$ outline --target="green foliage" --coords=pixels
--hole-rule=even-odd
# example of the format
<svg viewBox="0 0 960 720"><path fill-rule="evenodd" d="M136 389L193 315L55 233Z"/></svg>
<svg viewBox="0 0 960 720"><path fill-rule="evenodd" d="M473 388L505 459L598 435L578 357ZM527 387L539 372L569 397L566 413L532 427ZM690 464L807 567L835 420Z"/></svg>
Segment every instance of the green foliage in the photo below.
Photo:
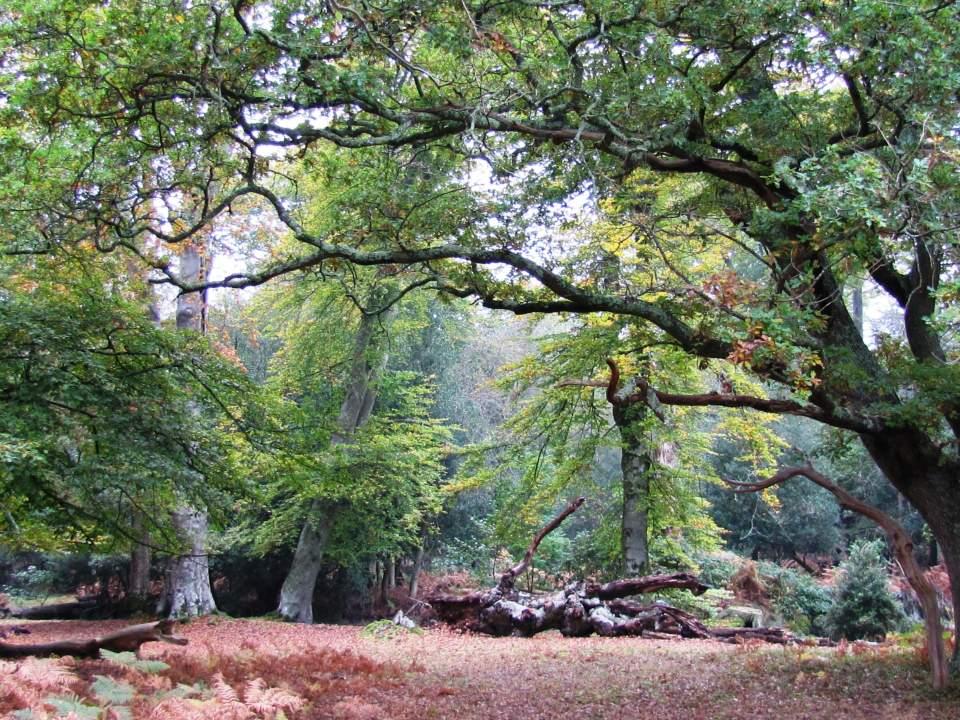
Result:
<svg viewBox="0 0 960 720"><path fill-rule="evenodd" d="M831 493L803 480L795 480L760 493L737 494L728 485L705 487L714 520L729 532L725 535L726 547L744 555L777 559L791 559L797 554L811 554L831 557L844 543L840 520L840 509ZM740 443L728 439L717 443L712 461L717 473L726 479L737 482L751 482L772 473L772 467L764 472L743 456ZM821 453L824 439L821 433L797 420L783 418L774 427L780 438L778 449L788 443L804 452ZM774 465L790 465L805 461L792 450L774 453ZM832 465L821 456L817 462L822 471L841 480L844 470ZM869 462L861 456L859 467L869 467Z"/></svg>
<svg viewBox="0 0 960 720"><path fill-rule="evenodd" d="M255 394L240 371L197 336L154 327L143 306L130 299L132 280L116 274L115 264L82 254L56 263L44 257L22 267L6 261L0 268L0 335L5 351L0 360L0 487L8 501L1 521L7 544L16 547L64 548L128 536L134 507L153 520L155 541L174 544L164 520L167 511L186 498L217 511L230 495L242 490L241 475L231 462L244 443L239 432L256 420Z"/></svg>
<svg viewBox="0 0 960 720"><path fill-rule="evenodd" d="M723 588L727 586L731 578L743 562L741 558L731 553L723 552L715 552L706 554L701 554L696 557L698 568L697 574L702 582L714 588Z"/></svg>
<svg viewBox="0 0 960 720"><path fill-rule="evenodd" d="M35 599L49 596L58 578L53 569L41 568L32 564L10 574L7 579L7 584L3 586L3 592L14 597L20 597L26 599Z"/></svg>
<svg viewBox="0 0 960 720"><path fill-rule="evenodd" d="M379 640L390 640L404 637L410 635L423 635L424 631L418 627L408 628L398 624L389 619L383 619L367 624L361 631L361 637L369 638Z"/></svg>
<svg viewBox="0 0 960 720"><path fill-rule="evenodd" d="M70 695L51 695L44 698L44 702L54 707L58 714L63 715L72 715L83 720L100 720L102 709L98 706L90 705L86 703L78 696L72 694Z"/></svg>
<svg viewBox="0 0 960 720"><path fill-rule="evenodd" d="M100 649L100 654L103 659L146 673L157 673L169 669L169 665L161 661L155 660L144 660L137 658L136 654L128 651L120 652L115 652L104 649Z"/></svg>
<svg viewBox="0 0 960 720"><path fill-rule="evenodd" d="M602 580L612 580L622 576L623 556L622 558L620 508L612 503L596 513L597 519L593 527L589 525L573 535L571 540L572 552L568 571L576 576L594 576Z"/></svg>
<svg viewBox="0 0 960 720"><path fill-rule="evenodd" d="M47 1L4 4L0 16L0 243L28 266L38 253L66 258L120 251L145 260L157 280L171 276L170 253L199 233L224 238L232 215L271 216L290 233L284 241L252 248L257 268L225 283L251 286L309 271L368 306L423 287L525 315L541 311L563 316L557 335L577 335L579 353L546 344L542 357L516 369L517 396L530 401L506 430L515 437L473 478L497 488L496 539L515 547L561 498L587 487L611 496L610 474L591 472L600 452L615 445L603 400L593 391L555 388L556 380L596 378L604 356L619 357L627 375L649 377L658 388L709 397L716 372L727 404L785 409L869 438L870 450L930 520L941 518L942 478L956 475L960 409L957 351L960 148L956 128L960 58L956 4L921 2L808 3L795 0L637 3L511 0L490 4L392 0L345 9L317 0L215 4ZM159 518L177 495L211 503L229 493L230 464L264 479L264 494L242 507L252 515L268 504L264 537L287 542L302 521L304 502L327 496L376 514L384 508L355 474L399 481L375 456L327 451L342 378L334 358L345 358L358 313L307 282L283 288L276 432L289 432L293 450L247 454L210 419L240 401L215 402L190 419L202 392L180 375L203 373L202 350L182 338L170 347L131 313L104 312L101 300L54 302L67 283L48 274L35 294L44 312L1 319L22 351L34 334L45 352L15 354L0 375L0 393L31 409L0 416L0 482L18 544L50 547L82 537L93 543L130 508L120 486ZM653 538L667 564L688 562L667 528L682 527L689 546L709 546L716 535L701 500L700 470L712 444L677 411L669 428L642 421L626 432L673 443L689 456L674 471L658 471L650 505ZM829 511L816 495L783 490L753 504L778 553L828 542ZM844 304L844 291L868 276L903 310L905 337L864 338ZM737 437L732 455L746 476L767 473L783 448L751 413L735 409L708 430ZM394 552L412 523L401 523L369 546ZM933 531L945 549L958 547L956 525L944 518ZM107 338L137 351L118 359L100 354ZM391 444L384 429L363 441L385 453ZM92 284L125 272L116 264ZM155 358L177 360L155 373ZM364 295L374 278L383 293ZM329 304L310 306L314 292Z"/></svg>
<svg viewBox="0 0 960 720"><path fill-rule="evenodd" d="M586 494L597 511L576 514L551 536L558 547L569 544L571 550L537 560L550 572L616 574L622 559L619 525L622 508L622 485L616 450L624 441L612 420L610 407L601 388L576 385L580 382L609 377L604 359L615 354L621 335L628 332L639 340L645 337L643 329L606 315L575 321L542 321L537 352L510 366L497 385L519 401L519 410L507 420L499 434L503 437L487 454L479 453L462 466L456 483L465 488L490 483L495 489L491 542L506 546L515 557L521 555L536 529L545 523L567 495ZM699 493L703 482L713 480L696 461L709 451L710 434L697 431L689 413L671 411L670 422L663 424L651 413L641 413L632 429L652 456L659 445L670 444L679 456L676 466L655 465L650 474L650 496L646 499L652 552L662 568L690 567L689 550L716 547L717 533ZM654 382L672 390L696 381L697 373L683 357L669 350L653 349L639 359L619 358L626 372L646 373L655 368Z"/></svg>
<svg viewBox="0 0 960 720"><path fill-rule="evenodd" d="M889 590L886 564L882 554L883 544L879 541L858 543L852 546L848 560L841 565L843 572L835 591L836 599L826 618L826 623L834 637L853 639L864 638L874 640L883 639L887 633L897 628L904 619L903 611Z"/></svg>
<svg viewBox="0 0 960 720"><path fill-rule="evenodd" d="M115 705L122 705L128 703L135 696L136 692L135 688L128 683L111 678L107 676L99 675L94 675L94 681L91 685L91 690L94 695L102 704Z"/></svg>
<svg viewBox="0 0 960 720"><path fill-rule="evenodd" d="M773 612L795 632L813 635L824 635L827 629L826 616L833 606L834 598L830 590L817 583L814 577L805 572L784 567L771 563L759 563L758 570L766 590L771 599Z"/></svg>

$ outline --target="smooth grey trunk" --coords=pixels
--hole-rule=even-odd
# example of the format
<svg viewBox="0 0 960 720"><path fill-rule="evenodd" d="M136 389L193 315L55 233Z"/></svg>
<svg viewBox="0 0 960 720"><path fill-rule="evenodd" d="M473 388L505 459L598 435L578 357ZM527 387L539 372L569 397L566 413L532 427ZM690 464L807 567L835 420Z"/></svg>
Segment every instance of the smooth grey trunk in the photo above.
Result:
<svg viewBox="0 0 960 720"><path fill-rule="evenodd" d="M322 565L324 552L337 508L316 499L309 508L307 520L300 535L291 565L282 587L277 613L286 620L302 623L313 623L312 599L318 575ZM386 353L376 353L376 331L383 320L382 315L364 315L355 337L350 373L347 380L345 397L342 402L336 430L331 439L332 446L349 442L354 433L366 423L375 404L377 380L386 362Z"/></svg>
<svg viewBox="0 0 960 720"><path fill-rule="evenodd" d="M321 501L316 500L311 504L309 516L301 532L294 558L283 585L277 614L286 619L303 623L313 623L312 601L317 578L322 566L324 552L333 522L334 512L324 506Z"/></svg>
<svg viewBox="0 0 960 720"><path fill-rule="evenodd" d="M170 617L195 617L215 612L216 608L209 581L209 570L206 544L208 529L206 512L184 507L174 512L172 516L173 525L179 541L188 546L188 553L169 559L164 590L159 610L160 614Z"/></svg>
<svg viewBox="0 0 960 720"><path fill-rule="evenodd" d="M206 545L208 530L208 522L205 510L184 506L173 512L172 521L178 539L188 550L187 554L173 557L168 561L164 590L158 610L168 617L192 617L209 614L216 610L210 583L208 559ZM203 332L205 327L206 297L204 293L190 293L177 297L176 324L178 329ZM196 240L182 247L180 258L180 275L186 282L195 283L205 279L205 259L204 248Z"/></svg>
<svg viewBox="0 0 960 720"><path fill-rule="evenodd" d="M415 599L419 590L419 580L423 567L425 555L425 550L429 534L429 528L425 521L420 524L419 539L419 543L417 547L410 578L409 585L409 596Z"/></svg>
<svg viewBox="0 0 960 720"><path fill-rule="evenodd" d="M649 441L643 435L641 423L646 411L645 407L638 403L630 406L613 406L614 418L621 436L621 463L623 498L621 532L621 544L624 572L627 577L646 575L649 567L648 520L650 481L653 465Z"/></svg>
<svg viewBox="0 0 960 720"><path fill-rule="evenodd" d="M424 549L425 541L422 541L417 550L414 561L409 585L409 597L416 599L419 588L419 578L422 570L425 551Z"/></svg>

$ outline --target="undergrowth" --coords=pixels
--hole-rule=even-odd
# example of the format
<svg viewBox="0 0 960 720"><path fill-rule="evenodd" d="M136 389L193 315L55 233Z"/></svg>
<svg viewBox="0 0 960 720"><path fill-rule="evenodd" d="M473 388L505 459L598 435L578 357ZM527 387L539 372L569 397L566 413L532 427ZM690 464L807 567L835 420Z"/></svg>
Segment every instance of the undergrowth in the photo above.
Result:
<svg viewBox="0 0 960 720"><path fill-rule="evenodd" d="M423 635L424 631L418 627L406 628L388 619L384 619L372 622L365 626L361 632L361 637L377 639L393 639L410 635Z"/></svg>
<svg viewBox="0 0 960 720"><path fill-rule="evenodd" d="M349 651L329 649L287 638L244 637L230 624L218 626L214 632L234 635L235 643L213 645L201 641L173 651L164 651L164 660L138 658L132 653L104 653L100 660L50 659L28 658L18 662L0 661L0 717L16 720L137 720L142 719L281 720L312 716L309 708L333 704L347 697L360 695L379 685L392 686L396 672L390 667Z"/></svg>

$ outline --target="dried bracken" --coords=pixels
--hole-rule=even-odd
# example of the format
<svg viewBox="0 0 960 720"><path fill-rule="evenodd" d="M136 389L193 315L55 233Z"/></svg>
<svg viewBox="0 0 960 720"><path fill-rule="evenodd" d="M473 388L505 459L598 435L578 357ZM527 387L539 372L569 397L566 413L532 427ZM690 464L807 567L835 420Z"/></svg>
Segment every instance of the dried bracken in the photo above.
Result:
<svg viewBox="0 0 960 720"><path fill-rule="evenodd" d="M955 720L960 714L960 696L929 693L916 648L860 643L837 648L781 647L748 641L733 645L697 640L588 637L572 640L550 631L531 638L494 638L437 629L379 639L363 635L359 627L295 625L261 621L195 621L177 630L191 641L185 648L156 644L144 648L145 659L166 661L170 668L154 674L102 660L25 660L0 664L0 718L24 708L34 709L34 717L52 719L58 714L44 699L56 693L75 693L84 703L97 704L89 690L95 675L119 678L135 687L138 694L130 704L132 718L167 720L244 717L298 720L448 719L601 720L654 717L658 720L811 718ZM31 637L39 642L53 637L101 635L122 626L119 622L31 623ZM43 690L15 678L25 664L33 664ZM12 689L25 689L14 699Z"/></svg>

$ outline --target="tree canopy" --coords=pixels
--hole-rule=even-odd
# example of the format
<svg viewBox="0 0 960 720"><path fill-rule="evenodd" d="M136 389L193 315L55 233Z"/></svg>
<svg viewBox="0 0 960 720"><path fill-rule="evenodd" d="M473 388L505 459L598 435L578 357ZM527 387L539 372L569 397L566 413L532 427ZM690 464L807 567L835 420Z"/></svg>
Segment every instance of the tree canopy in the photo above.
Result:
<svg viewBox="0 0 960 720"><path fill-rule="evenodd" d="M517 313L608 313L644 324L649 341L670 346L731 378L736 368L768 384L746 392L734 383L669 392L638 376L638 402L653 394L661 404L744 408L805 417L856 434L892 484L917 507L943 548L956 601L960 604L960 542L957 440L960 424L956 347L958 172L958 6L953 2L624 2L544 0L383 2L95 2L60 0L2 6L0 239L9 253L48 253L78 245L134 254L153 268L153 279L189 292L211 287L247 287L289 274L340 272L347 266L376 266L397 276L399 294L423 287ZM178 277L169 249L201 232L217 233L239 208L276 216L291 240L252 269L194 283ZM900 312L903 333L866 339L848 295L868 279ZM323 223L309 211L310 187L290 168L313 163L331 168L329 190L352 176L370 185L353 185ZM644 355L624 333L620 352Z"/></svg>
<svg viewBox="0 0 960 720"><path fill-rule="evenodd" d="M149 517L154 543L170 551L178 547L164 514L188 497L221 508L244 490L235 468L243 449L237 439L248 423L255 421L255 391L242 370L195 336L168 332L158 328L135 297L117 266L91 266L87 258L61 258L55 266L41 260L29 268L4 264L0 278L0 334L4 348L0 362L0 477L6 512L1 521L13 546L67 549L76 544L100 545L109 541L136 539L133 516Z"/></svg>

